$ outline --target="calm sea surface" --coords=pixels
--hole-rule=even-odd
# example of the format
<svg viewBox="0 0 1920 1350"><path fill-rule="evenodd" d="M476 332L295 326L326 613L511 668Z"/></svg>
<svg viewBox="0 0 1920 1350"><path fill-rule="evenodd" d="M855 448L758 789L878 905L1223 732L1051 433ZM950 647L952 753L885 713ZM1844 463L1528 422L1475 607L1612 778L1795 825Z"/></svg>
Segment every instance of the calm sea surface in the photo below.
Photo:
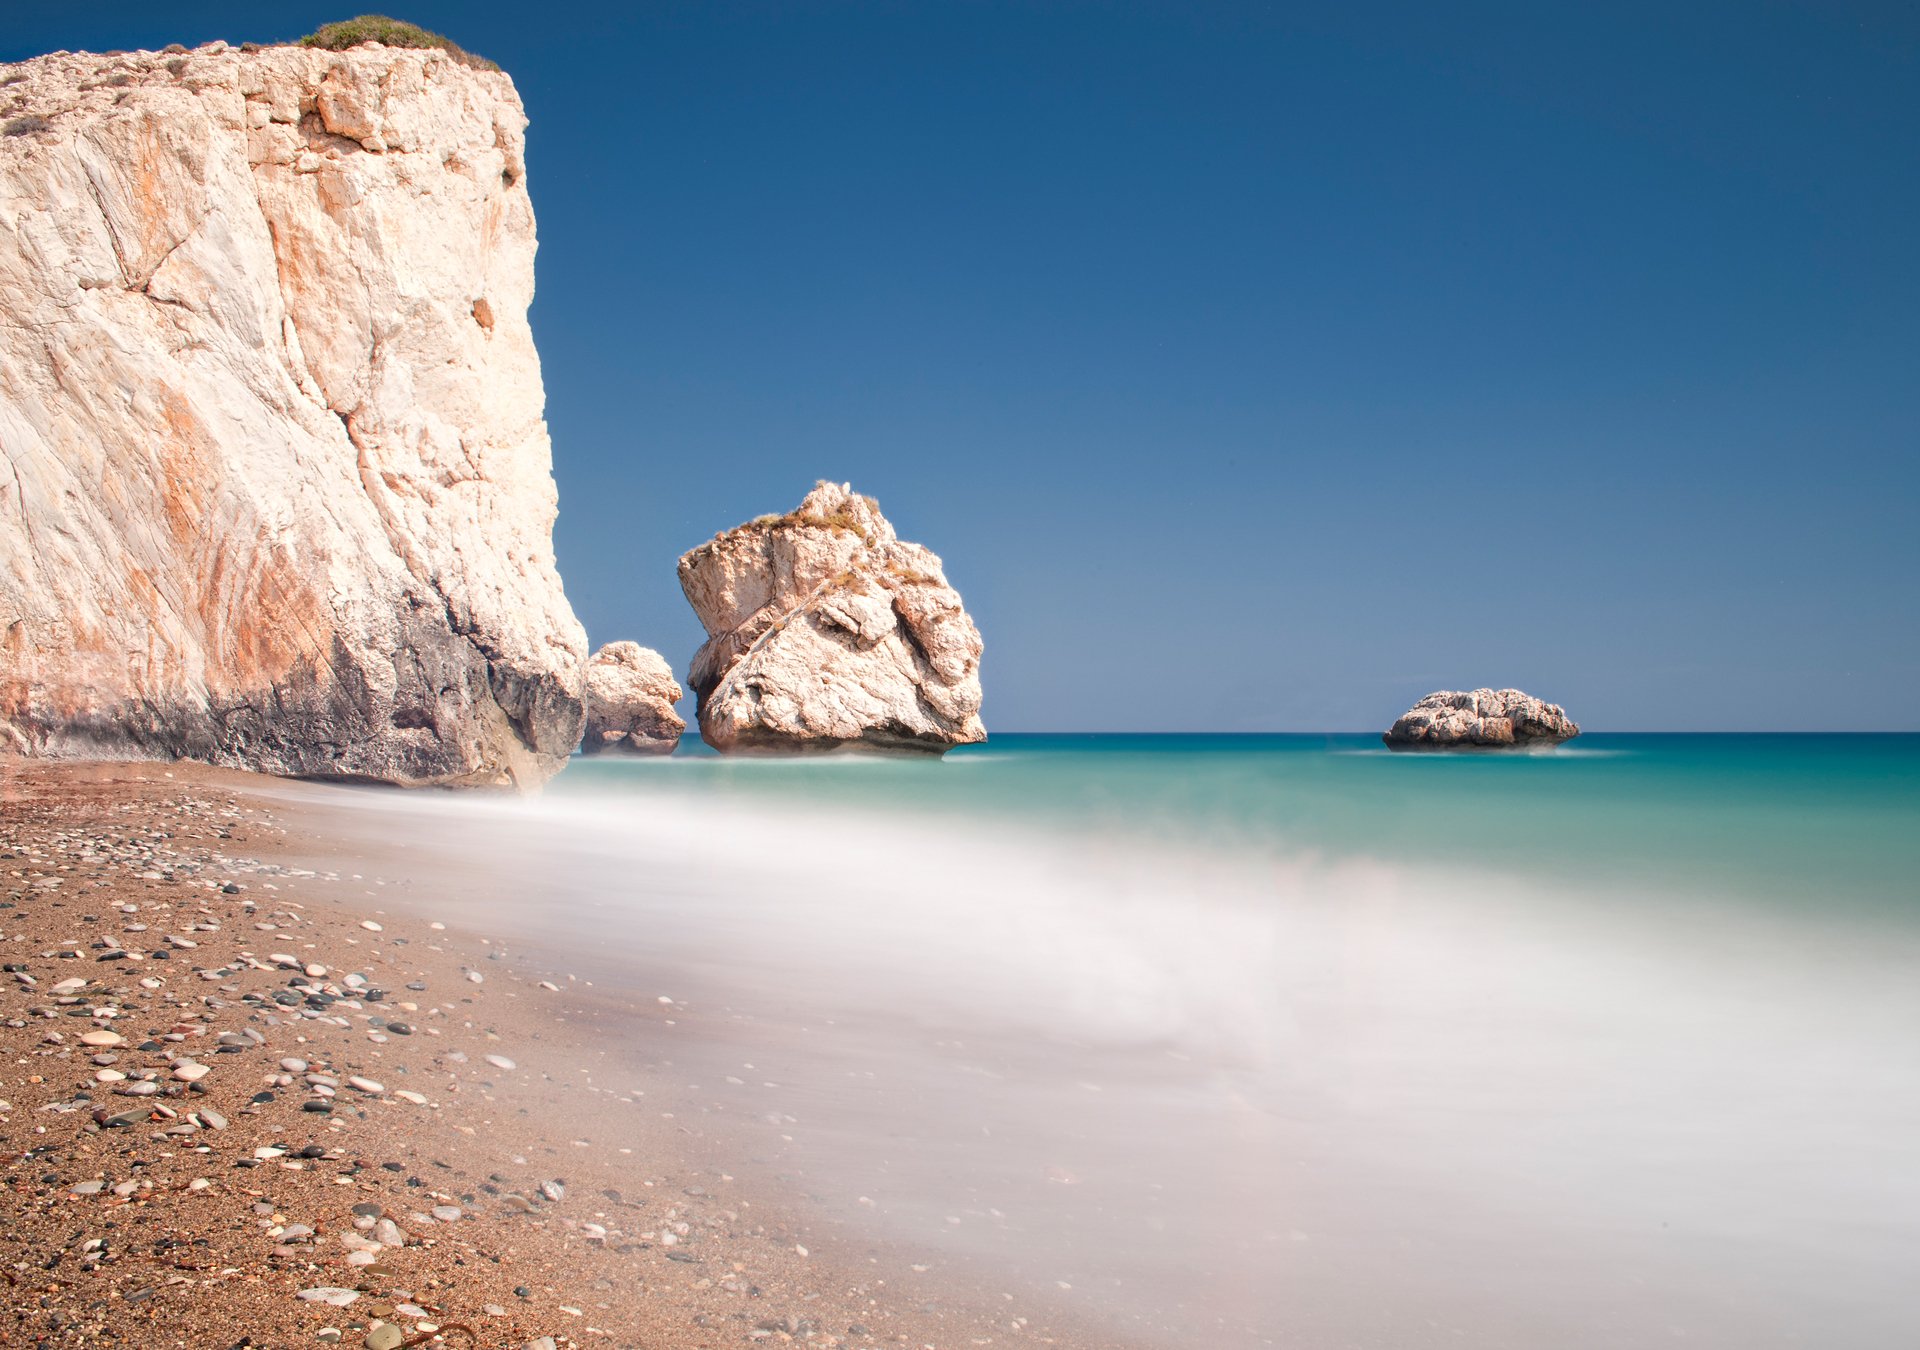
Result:
<svg viewBox="0 0 1920 1350"><path fill-rule="evenodd" d="M586 977L674 1000L690 1109L736 1124L835 1221L1002 1281L1013 1309L1069 1302L1130 1345L1339 1347L1920 1346L1920 736L1627 736L1589 735L1550 754L1394 755L1363 736L1003 736L938 760L725 760L697 751L655 761L575 761L536 803L367 796L369 825L442 844L469 869L469 919L508 939L557 951Z"/></svg>

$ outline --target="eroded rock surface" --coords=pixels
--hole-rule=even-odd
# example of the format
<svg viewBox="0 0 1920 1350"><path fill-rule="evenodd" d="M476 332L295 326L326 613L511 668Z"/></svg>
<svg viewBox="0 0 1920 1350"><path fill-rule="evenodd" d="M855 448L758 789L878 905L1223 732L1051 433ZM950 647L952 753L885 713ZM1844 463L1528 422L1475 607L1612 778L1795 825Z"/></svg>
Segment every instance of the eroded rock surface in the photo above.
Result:
<svg viewBox="0 0 1920 1350"><path fill-rule="evenodd" d="M1482 689L1471 691L1441 691L1426 696L1392 725L1382 739L1394 749L1493 749L1558 744L1579 735L1579 728L1560 706L1544 702L1515 689Z"/></svg>
<svg viewBox="0 0 1920 1350"><path fill-rule="evenodd" d="M979 672L982 640L931 550L899 540L873 500L853 492L849 485L821 482L791 514L764 517L728 531L680 558L681 587L709 633L689 672L703 739L722 751L796 751L859 748L942 752L954 745L984 740Z"/></svg>
<svg viewBox="0 0 1920 1350"><path fill-rule="evenodd" d="M580 741L585 637L561 589L550 541L556 501L540 371L526 316L533 290L534 222L525 181L522 104L507 76L463 67L439 51L366 47L342 53L280 47L247 54L216 43L186 54L58 54L0 68L0 747L47 755L182 756L274 772L421 782L538 782Z"/></svg>
<svg viewBox="0 0 1920 1350"><path fill-rule="evenodd" d="M672 705L685 694L661 654L630 641L618 641L601 647L587 664L585 681L586 727L581 749L586 753L616 752L640 754L671 754L686 726Z"/></svg>

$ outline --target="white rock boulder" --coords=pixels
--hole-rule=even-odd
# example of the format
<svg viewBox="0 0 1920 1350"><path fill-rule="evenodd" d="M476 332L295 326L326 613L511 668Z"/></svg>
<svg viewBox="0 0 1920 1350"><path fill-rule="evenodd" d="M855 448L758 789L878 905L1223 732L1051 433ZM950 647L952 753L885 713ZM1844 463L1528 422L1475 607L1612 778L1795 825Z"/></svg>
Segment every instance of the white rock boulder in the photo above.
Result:
<svg viewBox="0 0 1920 1350"><path fill-rule="evenodd" d="M47 755L190 757L273 772L445 783L535 783L558 768L580 739L585 637L563 594L550 540L557 505L539 364L528 324L536 236L523 165L525 114L511 81L433 50L268 48L251 54L214 44L184 55L60 53L0 68L0 748Z"/></svg>
<svg viewBox="0 0 1920 1350"><path fill-rule="evenodd" d="M1387 745L1397 750L1497 749L1558 744L1579 735L1579 728L1561 708L1514 689L1468 691L1441 691L1425 696L1382 736Z"/></svg>
<svg viewBox="0 0 1920 1350"><path fill-rule="evenodd" d="M681 587L709 633L689 672L703 739L720 751L788 752L850 748L943 752L954 745L982 741L981 637L944 575L939 558L922 546L899 541L875 502L843 484L821 483L788 515L762 517L718 536L680 558Z"/></svg>
<svg viewBox="0 0 1920 1350"><path fill-rule="evenodd" d="M589 660L585 677L586 727L581 749L586 753L668 754L674 749L686 725L673 706L684 694L667 662L656 652L628 640L603 645Z"/></svg>

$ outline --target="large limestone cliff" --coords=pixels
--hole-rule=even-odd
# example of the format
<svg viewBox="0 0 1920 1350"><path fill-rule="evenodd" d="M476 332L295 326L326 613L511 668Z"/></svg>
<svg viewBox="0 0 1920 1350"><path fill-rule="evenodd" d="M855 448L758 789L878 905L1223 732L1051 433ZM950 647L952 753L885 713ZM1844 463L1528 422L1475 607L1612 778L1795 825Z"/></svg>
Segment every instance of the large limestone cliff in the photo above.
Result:
<svg viewBox="0 0 1920 1350"><path fill-rule="evenodd" d="M56 54L0 69L0 747L46 754L187 756L262 770L416 782L533 783L552 773L580 740L585 637L560 587L550 540L557 506L539 365L528 325L536 237L523 166L524 110L508 77L459 65L444 52L367 47L339 53L280 47L246 53L213 43L188 54Z"/></svg>

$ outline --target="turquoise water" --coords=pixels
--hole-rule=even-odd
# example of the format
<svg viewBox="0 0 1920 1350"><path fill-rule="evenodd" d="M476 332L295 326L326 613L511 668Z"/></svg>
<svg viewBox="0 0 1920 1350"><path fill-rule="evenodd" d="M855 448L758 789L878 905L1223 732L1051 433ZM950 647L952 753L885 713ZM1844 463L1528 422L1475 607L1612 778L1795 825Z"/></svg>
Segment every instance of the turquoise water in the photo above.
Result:
<svg viewBox="0 0 1920 1350"><path fill-rule="evenodd" d="M751 1146L851 1228L988 1270L1019 1298L1062 1300L1115 1326L1114 1344L1242 1350L1282 1346L1594 1350L1678 1342L1748 1349L1920 1345L1920 1171L1913 1164L1920 1123L1920 736L1591 736L1544 754L1392 755L1367 736L1003 736L939 759L721 759L695 746L664 760L575 760L538 801L362 796L369 825L443 857L471 922L504 941L538 946L597 987L674 1000L671 1111L749 1130ZM661 1048L609 1044L641 1071Z"/></svg>
<svg viewBox="0 0 1920 1350"><path fill-rule="evenodd" d="M1375 857L1386 861L1475 866L1691 894L1909 913L1920 922L1920 735L1589 735L1551 752L1527 754L1395 754L1361 735L1004 735L938 759L725 760L693 742L667 760L577 760L552 787L561 796L617 788L764 805L942 817L1024 830L1107 834L1200 848Z"/></svg>

